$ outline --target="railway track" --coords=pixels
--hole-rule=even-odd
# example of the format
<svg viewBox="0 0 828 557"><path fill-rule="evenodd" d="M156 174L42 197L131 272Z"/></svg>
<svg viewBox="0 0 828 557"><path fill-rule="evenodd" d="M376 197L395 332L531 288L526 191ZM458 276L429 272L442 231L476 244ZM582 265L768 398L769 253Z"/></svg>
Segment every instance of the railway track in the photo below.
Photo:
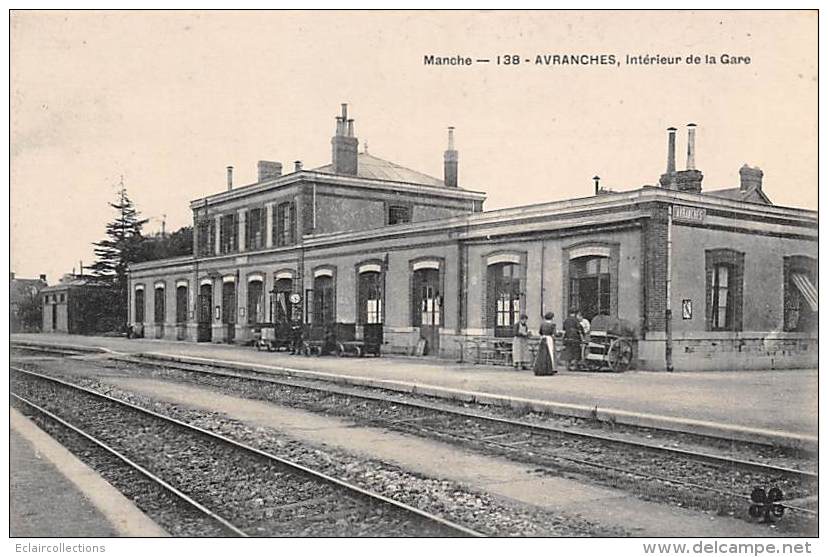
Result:
<svg viewBox="0 0 828 557"><path fill-rule="evenodd" d="M12 397L32 411L69 429L139 472L215 522L229 535L296 535L295 525L304 536L308 531L325 536L325 520L337 521L337 535L381 535L482 536L478 532L422 510L361 488L313 469L219 434L57 378L11 366L10 370L19 377L12 385L25 388L32 384L49 385L51 389L81 397L83 405L90 401L93 412L83 412L93 417L85 427L72 423L23 394L11 393ZM214 493L209 497L214 505L200 501L191 493L185 493L187 480L179 475L173 480L165 480L160 473L136 462L137 457L125 454L92 430L110 431L110 435L127 436L131 430L140 435L147 427L154 428L179 444L178 448L164 447L173 454L198 437L204 450L221 445L223 452L241 456L236 462L256 461L259 465L253 472L268 472L264 475L246 472L246 481L266 484L271 474L278 477L275 488L284 491L278 495L280 500L267 520L252 520L248 509L235 516L227 510L240 510L239 506L216 503L224 498L221 493ZM261 486L233 485L235 492L260 491ZM116 433L112 431L112 422L125 427ZM383 529L382 520L388 520L389 528ZM224 512L214 509L210 506L223 506ZM299 494L290 493L295 483ZM277 520L282 516L289 516L290 520ZM238 492L225 495L238 498ZM262 530L263 522L271 529ZM60 406L59 402L52 399L52 404ZM347 526L353 526L356 531L349 531ZM191 446L185 453L192 454ZM125 421L124 414L131 416Z"/></svg>
<svg viewBox="0 0 828 557"><path fill-rule="evenodd" d="M242 372L201 365L192 365L132 357L118 357L122 361L187 372L209 377L248 381L316 392L322 395L338 395L411 412L395 412L384 416L378 412L367 418L369 424L419 435L425 435L468 446L485 447L521 460L527 460L526 455L530 451L530 461L547 467L550 472L557 472L548 462L567 462L577 465L669 484L697 492L706 492L743 503L746 509L750 499L749 490L738 492L663 474L639 471L589 458L579 458L570 456L571 448L565 445L549 451L550 441L563 439L607 445L619 450L637 454L655 454L665 458L696 462L732 474L736 472L753 474L755 483L772 485L781 478L799 485L817 484L819 473L696 450L665 446L637 439L627 439L522 420L488 415L471 409L357 389L324 383L291 379L254 371ZM816 517L816 510L782 501L782 506L788 510L810 517ZM473 429L473 434L464 434L470 427L457 427L459 419L464 423L485 424L485 434ZM800 500L804 498L801 493L792 499Z"/></svg>
<svg viewBox="0 0 828 557"><path fill-rule="evenodd" d="M220 531L230 536L247 537L246 533L231 523L144 467L138 464L108 444L30 400L14 393L10 393L12 399L19 401L30 411L59 425L64 428L85 439L103 451L114 457L127 467L141 475L149 481L170 494L188 506L208 520L216 523Z"/></svg>
<svg viewBox="0 0 828 557"><path fill-rule="evenodd" d="M511 418L500 417L457 406L432 403L374 392L369 392L365 389L355 389L317 382L289 379L266 373L229 371L215 367L182 364L135 357L117 358L122 361L167 368L203 375L245 380L338 395L433 413L437 416L444 415L454 416L500 426L515 428L519 430L600 442L634 450L646 450L712 464L725 468L748 470L760 473L785 476L807 481L818 479L818 473L811 471L747 460L724 455L666 446L637 439L627 439L585 431ZM394 419L377 419L377 424L394 423ZM424 424L418 416L418 425Z"/></svg>
<svg viewBox="0 0 828 557"><path fill-rule="evenodd" d="M184 377L201 377L192 382L226 391L241 391L245 396L312 410L332 411L356 419L361 423L433 438L537 465L537 471L558 475L561 463L594 471L589 476L596 478L602 473L623 480L630 477L676 487L666 495L668 500L681 500L685 495L675 496L679 489L691 494L690 499L705 499L700 494L709 494L699 508L723 512L717 501L723 501L724 512L746 516L752 487L781 485L790 502L782 502L782 506L807 520L815 520L817 511L809 507L813 501L819 474L812 471L699 450L659 445L651 441L625 438L514 418L493 415L458 405L436 403L409 395L403 395L362 387L345 387L320 380L304 380L251 370L242 371L219 365L181 363L142 357L116 355L111 359L166 373L180 372ZM607 451L597 451L595 456L583 450L583 445L609 447L613 451L634 456L619 464L617 458L604 458ZM692 463L691 468L703 467L701 471L671 473L675 462ZM721 479L738 478L731 484ZM315 398L301 393L315 393ZM665 462L662 470L658 462Z"/></svg>

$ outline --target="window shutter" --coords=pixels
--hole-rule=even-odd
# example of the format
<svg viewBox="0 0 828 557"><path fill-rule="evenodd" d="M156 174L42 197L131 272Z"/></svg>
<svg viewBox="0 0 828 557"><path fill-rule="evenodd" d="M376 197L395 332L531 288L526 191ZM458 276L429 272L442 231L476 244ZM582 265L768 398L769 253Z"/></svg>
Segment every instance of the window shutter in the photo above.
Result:
<svg viewBox="0 0 828 557"><path fill-rule="evenodd" d="M297 241L296 232L296 216L295 203L290 203L289 207L290 217L290 233L288 242L291 244L295 243Z"/></svg>
<svg viewBox="0 0 828 557"><path fill-rule="evenodd" d="M496 327L497 300L496 292L497 288L497 274L498 266L492 265L487 267L486 280L486 296L485 305L486 311L485 320L486 328L493 329Z"/></svg>

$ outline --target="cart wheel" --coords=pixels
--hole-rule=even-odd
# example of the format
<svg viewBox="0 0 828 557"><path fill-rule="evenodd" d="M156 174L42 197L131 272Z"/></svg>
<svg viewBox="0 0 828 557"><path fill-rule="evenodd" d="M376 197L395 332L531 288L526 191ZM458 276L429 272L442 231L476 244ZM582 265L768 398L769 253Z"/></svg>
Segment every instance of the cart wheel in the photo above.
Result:
<svg viewBox="0 0 828 557"><path fill-rule="evenodd" d="M335 351L335 356L340 357L344 357L345 353L345 349L343 345L341 343L337 343L337 345Z"/></svg>
<svg viewBox="0 0 828 557"><path fill-rule="evenodd" d="M618 338L612 340L607 352L607 362L610 368L614 372L622 372L628 370L632 361L633 351L631 343L627 340L622 338Z"/></svg>

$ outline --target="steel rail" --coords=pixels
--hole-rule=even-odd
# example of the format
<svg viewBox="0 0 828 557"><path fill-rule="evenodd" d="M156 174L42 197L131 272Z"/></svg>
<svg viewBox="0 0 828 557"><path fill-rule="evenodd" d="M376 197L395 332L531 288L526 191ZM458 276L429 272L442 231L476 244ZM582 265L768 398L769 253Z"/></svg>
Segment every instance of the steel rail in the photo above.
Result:
<svg viewBox="0 0 828 557"><path fill-rule="evenodd" d="M104 442L71 423L22 396L10 391L10 396L45 416L86 439L113 456L120 460L129 467L135 470L148 479L209 518L219 523L222 528L239 537L249 537L245 532L227 520L145 468L135 462Z"/></svg>
<svg viewBox="0 0 828 557"><path fill-rule="evenodd" d="M248 373L212 370L185 367L182 363L161 361L150 358L133 357L127 358L119 357L118 360L174 369L202 374L256 381L354 397L377 402L390 403L417 409L454 415L506 426L523 428L548 434L554 434L664 453L726 467L746 469L767 474L790 476L805 480L818 480L818 473L746 460L704 452L659 445L638 440L624 439L589 432L572 430L544 424L537 424L521 420L492 416L471 410L412 400L404 400L380 394L360 392L334 385L326 386L309 384L302 380L288 380L255 370ZM186 364L194 366L210 366L220 368L220 364Z"/></svg>
<svg viewBox="0 0 828 557"><path fill-rule="evenodd" d="M545 458L562 460L582 465L608 470L622 474L632 475L647 479L656 480L676 485L707 491L721 495L747 501L751 500L750 496L695 483L646 472L640 472L598 462L541 451L533 449L534 454ZM430 430L434 436L451 437L468 443L481 442L477 439L457 433L446 433L432 428L420 427L420 429ZM810 515L818 515L817 511L787 504L783 500L777 503L787 509ZM507 443L486 439L483 443L511 451L519 451L519 448ZM541 465L543 469L554 472L554 469Z"/></svg>
<svg viewBox="0 0 828 557"><path fill-rule="evenodd" d="M248 445L205 429L113 397L64 380L13 366L9 366L11 370L58 384L119 405L197 433L235 448L253 454L317 481L330 484L371 503L384 505L436 524L467 537L486 537L482 533L453 522L442 517L349 483L340 479L298 463Z"/></svg>
<svg viewBox="0 0 828 557"><path fill-rule="evenodd" d="M674 455L724 467L749 469L766 474L776 474L790 476L803 480L818 480L817 473L683 449L665 447L640 441L620 439L587 432L573 431L544 424L535 424L519 420L489 416L465 409L455 408L415 401L408 401L381 395L357 392L337 386L327 386L309 385L303 381L287 380L280 377L262 376L266 373L253 370L251 374L184 367L180 362L167 362L137 357L117 359L157 367L164 367L202 374L275 384L393 404L481 420L502 425L522 428L549 434L562 434L567 436ZM599 468L701 490L743 500L750 501L750 496L654 474L637 472L598 462L575 458L536 450L535 454L546 458L563 460L582 465ZM455 433L447 433L431 428L431 435L454 438L467 443L482 443L516 452L515 447L492 440L465 436ZM817 511L780 502L784 508L807 515L818 515ZM373 422L383 425L397 425L396 420L373 418ZM422 424L418 424L418 430L428 430ZM212 364L187 364L195 366L209 366ZM213 363L212 367L222 367Z"/></svg>

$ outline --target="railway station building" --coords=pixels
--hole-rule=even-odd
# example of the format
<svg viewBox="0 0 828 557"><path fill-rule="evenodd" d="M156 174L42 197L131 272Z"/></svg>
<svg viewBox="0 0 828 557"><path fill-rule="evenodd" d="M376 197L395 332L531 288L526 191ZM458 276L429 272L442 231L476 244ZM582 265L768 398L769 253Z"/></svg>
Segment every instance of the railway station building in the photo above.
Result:
<svg viewBox="0 0 828 557"><path fill-rule="evenodd" d="M354 323L358 337L365 325L382 324L385 353L422 353L456 359L468 338L509 338L520 313L528 314L530 329L537 332L543 313L554 312L559 328L569 308L576 307L589 319L599 314L625 320L636 341L636 368L664 370L670 353L675 369L755 369L814 366L817 358L817 212L773 205L763 189L763 171L746 165L738 169L739 183L731 189L702 190L703 173L695 167L695 127L688 126L688 168L677 171L675 157L676 129L668 129L667 167L656 184L616 193L599 189L588 197L484 212L485 193L461 187L452 128L449 132L442 179L430 176L361 151L345 104L336 120L330 165L305 170L299 162L287 173L279 162L259 161L257 182L234 188L230 166L226 190L192 201L195 252L189 256L137 264L130 268L130 314L133 327L147 337L196 342L247 343L261 324L292 320L306 324Z"/></svg>

